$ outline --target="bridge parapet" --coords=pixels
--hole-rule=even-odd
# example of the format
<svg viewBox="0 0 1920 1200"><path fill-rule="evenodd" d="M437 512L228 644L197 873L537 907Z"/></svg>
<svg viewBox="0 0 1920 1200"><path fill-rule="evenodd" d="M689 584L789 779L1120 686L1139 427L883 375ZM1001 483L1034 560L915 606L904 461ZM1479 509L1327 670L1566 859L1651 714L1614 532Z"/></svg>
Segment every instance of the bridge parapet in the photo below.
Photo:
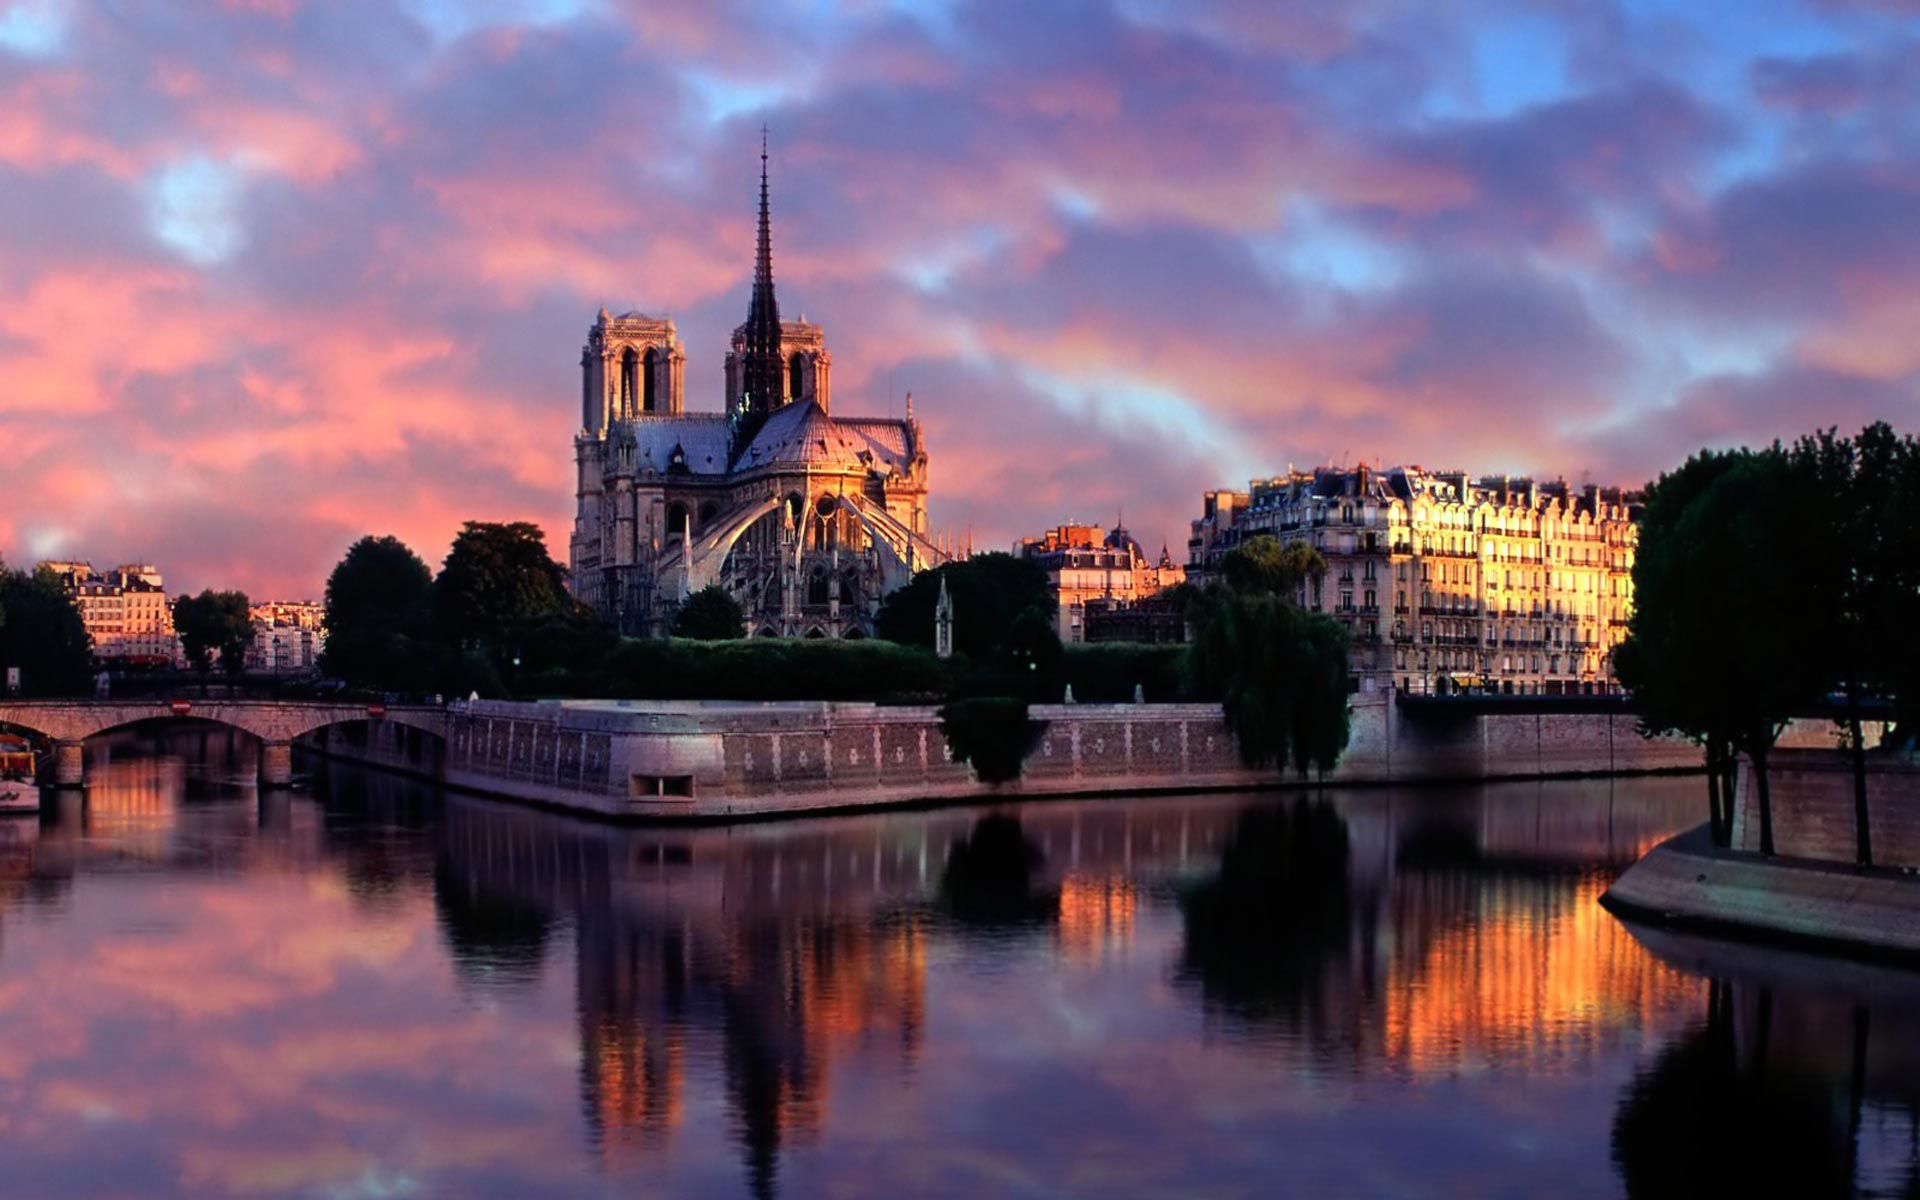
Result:
<svg viewBox="0 0 1920 1200"><path fill-rule="evenodd" d="M444 739L446 735L446 710L436 706L395 706L299 701L207 700L178 699L163 701L26 700L0 702L0 724L43 736L54 741L57 783L75 787L82 782L81 742L100 733L148 720L171 719L202 720L239 729L261 740L265 748L261 756L263 782L282 785L290 779L290 745L294 739L331 725L381 720L404 724Z"/></svg>

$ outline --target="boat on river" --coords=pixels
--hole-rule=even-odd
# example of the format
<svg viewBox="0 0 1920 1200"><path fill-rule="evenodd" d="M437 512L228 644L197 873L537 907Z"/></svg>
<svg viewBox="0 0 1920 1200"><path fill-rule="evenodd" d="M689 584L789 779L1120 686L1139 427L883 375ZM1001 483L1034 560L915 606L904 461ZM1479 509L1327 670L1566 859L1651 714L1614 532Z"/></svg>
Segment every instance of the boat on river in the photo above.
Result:
<svg viewBox="0 0 1920 1200"><path fill-rule="evenodd" d="M0 815L15 813L37 813L40 807L40 791L35 781L35 759L31 746L23 739L8 735L0 735Z"/></svg>

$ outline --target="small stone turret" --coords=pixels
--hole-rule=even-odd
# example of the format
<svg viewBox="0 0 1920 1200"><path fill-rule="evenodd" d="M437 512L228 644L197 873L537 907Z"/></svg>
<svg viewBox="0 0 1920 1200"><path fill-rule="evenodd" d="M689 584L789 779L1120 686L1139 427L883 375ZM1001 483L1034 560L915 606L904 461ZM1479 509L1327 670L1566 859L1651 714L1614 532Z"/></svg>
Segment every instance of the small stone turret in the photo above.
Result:
<svg viewBox="0 0 1920 1200"><path fill-rule="evenodd" d="M950 658L953 652L954 620L953 602L943 573L940 582L940 588L935 611L935 649L937 657L943 659Z"/></svg>

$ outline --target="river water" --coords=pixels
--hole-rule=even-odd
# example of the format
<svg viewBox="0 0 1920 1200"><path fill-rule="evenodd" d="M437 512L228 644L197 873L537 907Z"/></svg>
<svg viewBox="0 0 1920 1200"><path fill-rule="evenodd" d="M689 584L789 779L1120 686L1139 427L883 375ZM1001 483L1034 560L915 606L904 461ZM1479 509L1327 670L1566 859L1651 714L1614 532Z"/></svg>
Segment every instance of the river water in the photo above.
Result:
<svg viewBox="0 0 1920 1200"><path fill-rule="evenodd" d="M1608 881L1651 844L1699 819L1700 783L1689 778L1044 803L680 830L619 829L464 797L339 765L304 760L295 790L260 795L246 737L145 728L92 745L86 797L50 793L47 813L0 824L0 1195L28 1197L1109 1196L1588 1196L1909 1194L1920 1174L1920 977L1627 928L1595 904Z"/></svg>

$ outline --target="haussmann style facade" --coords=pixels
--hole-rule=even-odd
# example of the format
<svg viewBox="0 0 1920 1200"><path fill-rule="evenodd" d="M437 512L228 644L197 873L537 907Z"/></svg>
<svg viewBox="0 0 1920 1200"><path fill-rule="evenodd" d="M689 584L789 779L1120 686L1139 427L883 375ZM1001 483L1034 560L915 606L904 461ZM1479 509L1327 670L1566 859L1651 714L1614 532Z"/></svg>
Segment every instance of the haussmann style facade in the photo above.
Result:
<svg viewBox="0 0 1920 1200"><path fill-rule="evenodd" d="M1158 561L1152 560L1122 524L1109 531L1092 524L1067 523L1013 544L1012 555L1034 562L1045 571L1058 606L1057 631L1063 643L1072 644L1101 640L1091 629L1090 613L1127 612L1131 607L1185 580L1185 569L1173 563L1164 545Z"/></svg>
<svg viewBox="0 0 1920 1200"><path fill-rule="evenodd" d="M781 319L774 291L766 168L763 152L756 266L748 317L734 332L725 365L726 409L721 414L683 410L684 353L670 319L600 310L581 358L583 427L576 438L577 518L569 552L573 593L628 635L663 635L684 597L709 585L724 586L744 607L750 636L856 637L869 635L880 598L917 572L947 560L927 534L928 453L909 401L904 419L842 417L831 412L831 360L820 325Z"/></svg>
<svg viewBox="0 0 1920 1200"><path fill-rule="evenodd" d="M1190 536L1188 577L1204 583L1231 549L1258 533L1314 545L1329 563L1326 575L1302 588L1302 604L1340 619L1353 638L1352 670L1361 690L1449 691L1471 689L1511 694L1593 694L1616 691L1610 655L1625 635L1633 600L1631 575L1637 542L1637 505L1618 490L1521 479L1423 471L1416 467L1379 470L1364 468L1307 470L1252 483L1246 492L1207 492Z"/></svg>

